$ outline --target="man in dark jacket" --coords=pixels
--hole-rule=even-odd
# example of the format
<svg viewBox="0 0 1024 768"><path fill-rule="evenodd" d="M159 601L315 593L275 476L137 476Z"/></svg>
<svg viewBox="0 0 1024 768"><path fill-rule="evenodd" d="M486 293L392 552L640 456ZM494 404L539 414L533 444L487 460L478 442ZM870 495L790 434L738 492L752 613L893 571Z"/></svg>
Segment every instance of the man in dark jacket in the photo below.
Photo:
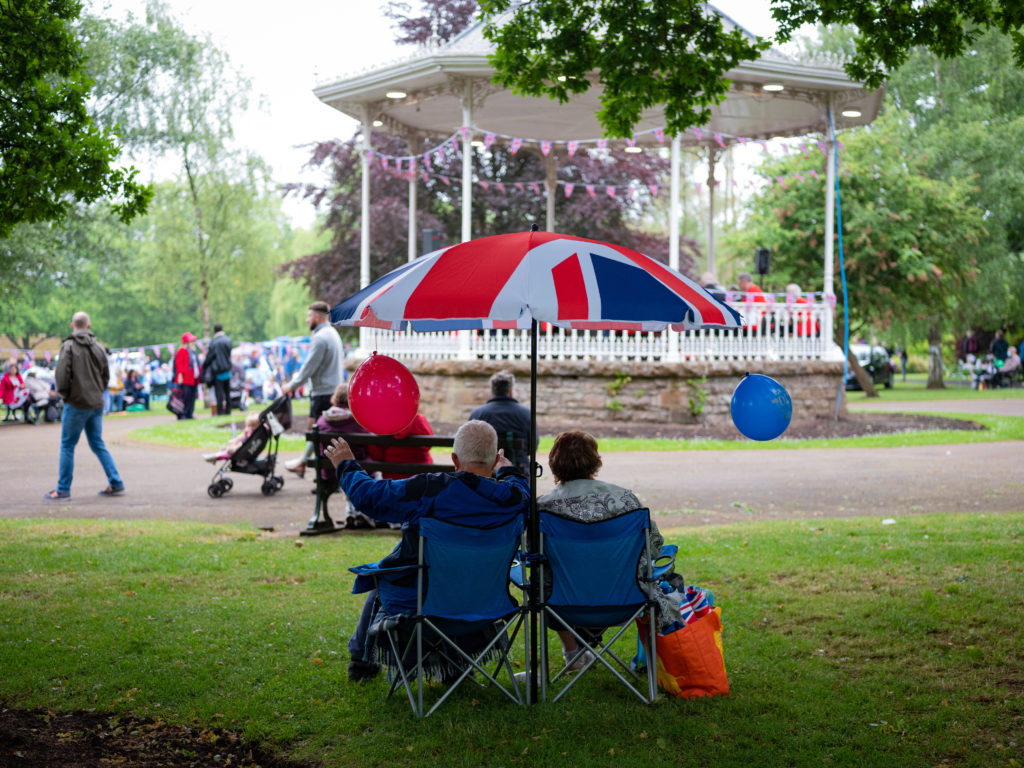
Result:
<svg viewBox="0 0 1024 768"><path fill-rule="evenodd" d="M530 410L518 402L513 396L514 376L509 370L503 370L494 374L490 380L492 396L487 402L472 411L470 419L486 421L495 429L499 438L499 444L504 445L507 432L511 432L514 438L522 440L525 449L517 452L514 457L509 457L525 472L529 475L529 440L531 421Z"/></svg>
<svg viewBox="0 0 1024 768"><path fill-rule="evenodd" d="M325 451L325 456L336 469L340 485L357 510L376 520L402 524L402 538L397 547L380 562L387 567L415 564L417 560L420 518L427 517L473 526L500 525L525 514L529 504L530 492L528 479L497 449L497 435L491 426L482 421L469 421L455 435L452 458L457 472L423 474L400 480L374 480L361 468L348 444L339 436ZM374 677L379 670L369 632L377 602L376 590L370 589L358 624L348 644L352 660L348 668L349 680L356 681ZM416 609L416 589L414 576L408 581L395 581L392 591L395 603ZM357 583L358 591L367 591Z"/></svg>
<svg viewBox="0 0 1024 768"><path fill-rule="evenodd" d="M58 482L56 488L43 497L48 500L69 499L74 467L74 450L84 428L90 448L99 460L108 480L108 486L98 493L102 496L113 496L123 493L125 488L114 462L102 438L103 394L109 382L109 365L106 351L98 342L90 329L90 321L86 312L77 312L71 320L72 334L62 342L56 369L56 387L63 400L62 428Z"/></svg>
<svg viewBox="0 0 1024 768"><path fill-rule="evenodd" d="M214 324L214 337L210 343L202 366L201 377L204 382L213 387L216 401L216 411L218 415L230 414L231 410L230 399L230 382L232 370L231 352L232 346L232 340L224 333L222 324Z"/></svg>

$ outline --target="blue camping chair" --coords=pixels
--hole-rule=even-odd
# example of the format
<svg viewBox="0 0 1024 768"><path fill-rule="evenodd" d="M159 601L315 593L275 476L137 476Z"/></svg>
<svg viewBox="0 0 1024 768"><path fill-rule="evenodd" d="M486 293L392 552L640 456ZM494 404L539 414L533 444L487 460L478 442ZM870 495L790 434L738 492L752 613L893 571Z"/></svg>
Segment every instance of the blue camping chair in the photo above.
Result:
<svg viewBox="0 0 1024 768"><path fill-rule="evenodd" d="M508 660L509 653L523 624L524 608L509 593L509 568L522 539L523 523L521 518L492 528L477 528L426 518L420 520L419 565L387 568L372 564L350 568L358 577L354 591L368 591L370 577L377 589L382 609L374 623L377 632L385 634L389 643L381 655L388 667L396 671L389 696L402 684L416 717L426 717L433 713L465 679L495 686L518 705L525 702ZM440 677L445 689L428 711L424 712L423 685L425 676ZM394 584L415 576L415 603L409 600L409 589ZM508 674L509 688L496 678L503 667ZM484 677L484 683L475 678L477 671ZM495 667L489 672L484 666L493 662Z"/></svg>
<svg viewBox="0 0 1024 768"><path fill-rule="evenodd" d="M551 572L551 595L542 602L540 624L541 700L546 700L548 686L565 677L567 681L551 701L556 701L575 685L595 664L600 663L645 703L651 703L656 696L655 605L640 588L638 578L653 582L654 567L648 543L649 510L640 509L621 516L591 523L570 520L546 513L540 513L540 577L545 584L545 568ZM649 644L652 657L646 665L647 688L646 695L633 684L641 678L610 649L636 619L646 613L648 618ZM552 676L549 669L546 638L549 621L558 630L569 630L575 637L582 653L589 650L594 657L573 677L569 678L569 663ZM610 640L590 643L575 628L620 628ZM644 574L637 574L641 554L646 554ZM657 559L675 554L663 551Z"/></svg>

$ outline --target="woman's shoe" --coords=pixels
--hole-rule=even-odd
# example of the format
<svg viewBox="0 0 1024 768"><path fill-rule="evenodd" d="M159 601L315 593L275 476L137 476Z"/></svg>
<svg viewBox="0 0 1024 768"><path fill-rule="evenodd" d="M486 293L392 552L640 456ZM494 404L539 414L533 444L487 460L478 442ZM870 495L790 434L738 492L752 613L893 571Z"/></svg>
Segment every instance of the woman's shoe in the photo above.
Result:
<svg viewBox="0 0 1024 768"><path fill-rule="evenodd" d="M305 459L301 458L287 461L284 463L285 469L295 474L300 478L304 476L306 466Z"/></svg>

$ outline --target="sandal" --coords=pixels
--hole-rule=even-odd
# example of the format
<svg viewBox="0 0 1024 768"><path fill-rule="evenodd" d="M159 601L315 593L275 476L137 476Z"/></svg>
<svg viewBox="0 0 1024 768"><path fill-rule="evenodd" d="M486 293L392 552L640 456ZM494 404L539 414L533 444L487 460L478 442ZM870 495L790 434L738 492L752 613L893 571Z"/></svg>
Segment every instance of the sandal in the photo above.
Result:
<svg viewBox="0 0 1024 768"><path fill-rule="evenodd" d="M44 495L43 499L48 500L59 500L63 499L70 498L70 492L61 492L55 489Z"/></svg>
<svg viewBox="0 0 1024 768"><path fill-rule="evenodd" d="M99 496L113 496L123 494L126 488L123 485L118 487L109 486L98 493Z"/></svg>

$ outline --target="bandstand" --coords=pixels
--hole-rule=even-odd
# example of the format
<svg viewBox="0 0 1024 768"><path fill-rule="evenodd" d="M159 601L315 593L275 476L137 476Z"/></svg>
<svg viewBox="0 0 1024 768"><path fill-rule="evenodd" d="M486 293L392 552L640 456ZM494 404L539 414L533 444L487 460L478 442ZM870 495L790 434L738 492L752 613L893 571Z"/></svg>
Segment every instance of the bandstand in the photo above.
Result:
<svg viewBox="0 0 1024 768"><path fill-rule="evenodd" d="M546 229L556 232L555 193L571 194L558 179L558 164L576 153L623 145L634 151L670 152L669 265L679 267L680 158L684 147L702 147L708 163L709 216L714 217L716 159L731 145L793 139L787 148L824 159L826 236L822 256L822 282L797 303L780 295L755 304L747 295L729 295L729 303L744 315L748 327L741 332L703 331L632 335L544 329L537 340L540 375L549 391L560 381L594 380L572 397L578 410L548 398L547 407L568 415L591 413L600 400L611 419L622 413L622 399L603 396L620 380L650 380L642 391L653 407L634 402L622 417L677 421L714 420L727 412L727 394L744 370L756 369L781 379L790 391L798 414L817 418L830 414L842 373L842 350L833 343L835 291L833 242L836 144L830 124L837 130L870 123L878 113L883 91L869 90L850 80L837 62L801 63L773 49L727 73L732 85L725 101L713 108L711 121L682 135L665 136L662 110L647 110L630 140L604 140L596 116L602 86L597 82L567 103L522 97L492 84L491 47L476 23L449 42L432 41L405 58L319 84L314 92L323 102L360 121L364 138L377 129L406 139L411 153L403 157L383 157L365 140L362 149L363 169L360 286L370 283L369 176L378 166L402 171L409 179L409 259L417 257L416 180L440 153L461 154L462 241L470 240L473 197L472 155L498 143L540 155L547 175L534 187L546 198ZM439 418L464 418L466 401L482 402L481 384L494 368L523 366L531 348L525 331L413 334L361 328L358 358L375 349L408 361L440 407ZM707 270L715 271L714 227L708 225ZM424 139L434 144L428 152L416 153ZM723 15L725 25L739 25Z"/></svg>

